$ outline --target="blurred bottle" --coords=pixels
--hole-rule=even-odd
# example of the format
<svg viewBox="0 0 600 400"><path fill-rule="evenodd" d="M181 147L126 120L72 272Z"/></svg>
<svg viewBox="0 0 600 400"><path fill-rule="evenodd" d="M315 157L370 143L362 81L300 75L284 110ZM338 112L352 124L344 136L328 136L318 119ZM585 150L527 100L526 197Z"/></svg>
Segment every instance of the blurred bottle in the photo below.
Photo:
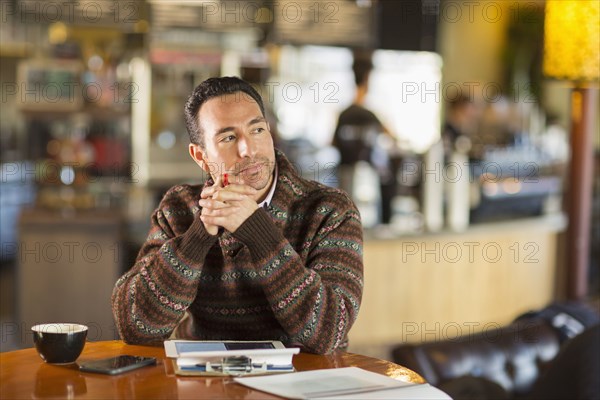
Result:
<svg viewBox="0 0 600 400"><path fill-rule="evenodd" d="M444 223L443 213L444 201L444 182L442 178L441 169L444 164L444 150L443 143L439 141L431 147L424 157L424 164L422 184L423 189L422 196L423 211L425 223L427 230L433 232L441 230Z"/></svg>

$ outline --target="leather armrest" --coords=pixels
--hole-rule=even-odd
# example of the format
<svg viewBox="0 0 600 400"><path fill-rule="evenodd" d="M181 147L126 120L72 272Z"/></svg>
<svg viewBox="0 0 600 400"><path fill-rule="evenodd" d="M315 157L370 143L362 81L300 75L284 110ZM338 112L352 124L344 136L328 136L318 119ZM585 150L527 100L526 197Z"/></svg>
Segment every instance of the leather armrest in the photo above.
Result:
<svg viewBox="0 0 600 400"><path fill-rule="evenodd" d="M420 344L405 344L392 349L393 361L419 372L430 384L435 385L464 376L482 377L497 383L510 393L523 393L529 391L539 375L542 368L556 356L560 346L559 338L554 329L541 319L531 319L518 321L505 327L486 331L464 337Z"/></svg>

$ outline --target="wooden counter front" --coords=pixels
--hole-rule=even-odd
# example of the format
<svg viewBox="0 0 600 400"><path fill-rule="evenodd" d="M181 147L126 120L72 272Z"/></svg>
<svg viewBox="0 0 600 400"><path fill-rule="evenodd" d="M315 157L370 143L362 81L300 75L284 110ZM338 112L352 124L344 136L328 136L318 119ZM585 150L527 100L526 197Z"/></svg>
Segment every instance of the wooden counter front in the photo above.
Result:
<svg viewBox="0 0 600 400"><path fill-rule="evenodd" d="M555 281L557 266L557 237L564 227L562 218L534 218L515 221L475 225L461 233L449 232L384 239L366 237L364 249L365 284L359 317L350 332L350 351L390 360L390 346L404 342L418 342L448 339L474 332L496 328L510 322L521 313L546 306L555 298Z"/></svg>

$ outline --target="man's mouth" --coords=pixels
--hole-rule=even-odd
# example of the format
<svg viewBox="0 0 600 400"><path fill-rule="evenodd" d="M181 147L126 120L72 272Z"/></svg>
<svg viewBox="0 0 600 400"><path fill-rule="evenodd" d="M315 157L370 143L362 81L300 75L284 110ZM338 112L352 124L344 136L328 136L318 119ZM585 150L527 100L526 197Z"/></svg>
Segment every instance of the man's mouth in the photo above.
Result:
<svg viewBox="0 0 600 400"><path fill-rule="evenodd" d="M262 163L254 163L256 164L251 164L246 166L240 167L240 168L237 172L236 170L236 175L239 175L254 174L260 171L263 165Z"/></svg>

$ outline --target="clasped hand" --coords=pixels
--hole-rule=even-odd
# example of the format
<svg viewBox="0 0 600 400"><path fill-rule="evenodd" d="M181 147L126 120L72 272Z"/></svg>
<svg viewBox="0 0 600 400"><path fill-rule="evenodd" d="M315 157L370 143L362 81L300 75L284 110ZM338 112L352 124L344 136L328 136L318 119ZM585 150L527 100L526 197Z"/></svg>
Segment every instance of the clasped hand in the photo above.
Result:
<svg viewBox="0 0 600 400"><path fill-rule="evenodd" d="M244 221L253 214L258 207L258 205L254 198L257 194L257 190L247 185L232 183L223 188L221 176L219 176L213 185L205 188L201 193L201 200L198 201L202 209L200 218L209 234L216 235L220 226L231 232L235 232Z"/></svg>

